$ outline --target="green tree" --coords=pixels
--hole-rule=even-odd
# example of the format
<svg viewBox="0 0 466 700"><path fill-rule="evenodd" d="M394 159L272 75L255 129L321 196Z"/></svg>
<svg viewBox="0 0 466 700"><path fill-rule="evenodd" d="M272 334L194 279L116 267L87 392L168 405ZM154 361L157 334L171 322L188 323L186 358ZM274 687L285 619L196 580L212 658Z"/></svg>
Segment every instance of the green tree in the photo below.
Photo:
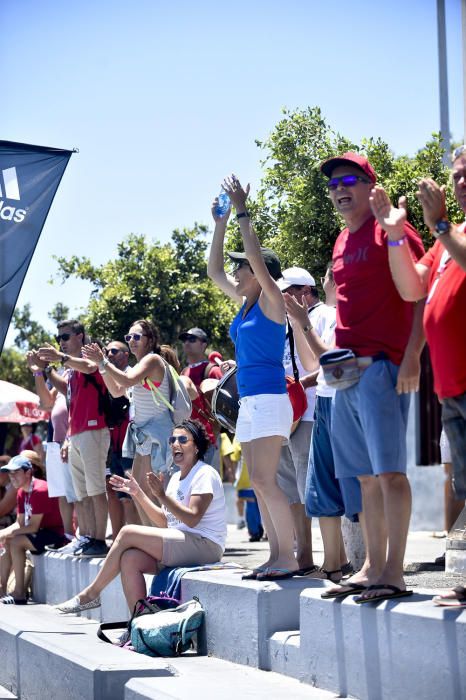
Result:
<svg viewBox="0 0 466 700"><path fill-rule="evenodd" d="M360 152L368 157L378 174L378 182L383 185L394 202L402 195L407 196L409 219L422 235L427 248L433 242L423 223L421 208L416 198L417 184L422 177L431 176L438 182L447 186L447 204L451 220L461 220L461 215L450 185L448 169L442 165L443 151L440 136L434 133L431 141L412 157L404 156L396 157L385 142L377 138L364 139L361 144L356 144L330 128L318 107L302 110L284 110L284 115L266 140L256 142L265 155L262 161L263 175L257 194L250 204L255 228L262 243L274 249L281 258L283 267L298 265L309 269L317 279L324 273L327 262L331 259L334 241L345 224L335 211L328 197L325 178L318 167L323 160L350 150ZM238 225L234 222L229 227L228 244L233 250L242 248Z"/></svg>
<svg viewBox="0 0 466 700"><path fill-rule="evenodd" d="M131 234L119 244L116 257L100 266L93 265L89 258L58 258L60 273L63 280L73 276L90 281L94 287L83 320L89 333L93 336L106 340L122 338L134 321L140 318L151 318L160 329L163 342L175 343L181 330L197 325L206 329L211 335L212 345L231 355L232 349L227 333L228 326L233 314L233 306L207 277L206 264L206 227L195 224L192 229L174 230L170 243L150 242L143 236Z"/></svg>
<svg viewBox="0 0 466 700"><path fill-rule="evenodd" d="M39 323L31 318L31 309L30 304L26 304L22 309L15 309L13 316L13 325L17 332L14 341L18 349L25 351L30 349L39 347L46 342L53 342L53 336Z"/></svg>
<svg viewBox="0 0 466 700"><path fill-rule="evenodd" d="M35 392L35 383L32 374L29 369L26 362L24 353L13 347L4 347L1 355L0 364L0 379L13 383Z"/></svg>

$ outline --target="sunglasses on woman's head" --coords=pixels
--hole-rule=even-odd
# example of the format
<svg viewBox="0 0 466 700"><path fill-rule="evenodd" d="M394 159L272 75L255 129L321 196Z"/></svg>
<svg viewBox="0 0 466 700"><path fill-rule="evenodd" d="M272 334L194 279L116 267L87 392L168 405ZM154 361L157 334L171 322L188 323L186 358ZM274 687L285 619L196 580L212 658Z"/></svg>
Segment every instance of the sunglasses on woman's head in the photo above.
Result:
<svg viewBox="0 0 466 700"><path fill-rule="evenodd" d="M332 191L337 189L337 188L340 183L345 187L354 187L358 182L362 182L366 184L370 184L368 180L360 176L352 175L344 175L346 176L335 177L330 179L327 183L327 188Z"/></svg>
<svg viewBox="0 0 466 700"><path fill-rule="evenodd" d="M183 435L179 435L181 436L170 436L168 440L169 444L172 445L178 442L181 444L187 444L190 440L189 436Z"/></svg>
<svg viewBox="0 0 466 700"><path fill-rule="evenodd" d="M125 335L124 338L126 342L130 342L133 338L136 341L140 341L143 336L147 337L147 335L146 334L136 333L129 334Z"/></svg>

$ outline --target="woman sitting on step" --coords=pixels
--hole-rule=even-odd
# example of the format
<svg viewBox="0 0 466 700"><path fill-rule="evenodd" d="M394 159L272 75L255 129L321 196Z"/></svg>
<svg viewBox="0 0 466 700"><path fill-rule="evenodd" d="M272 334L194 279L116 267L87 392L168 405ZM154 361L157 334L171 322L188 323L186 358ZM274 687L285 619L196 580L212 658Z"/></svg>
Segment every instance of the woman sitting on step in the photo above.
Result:
<svg viewBox="0 0 466 700"><path fill-rule="evenodd" d="M158 507L144 492L132 476L128 479L113 475L110 480L115 490L129 493L144 511L154 526L128 525L121 529L94 581L70 600L54 607L64 613L76 613L101 606L100 593L120 572L124 592L129 609L133 609L137 600L146 596L146 586L144 574L156 574L161 566L192 566L216 563L222 558L226 539L225 500L221 479L215 469L202 461L209 442L203 426L195 421L188 420L176 425L169 440L174 464L179 470L171 478L165 491L162 477L149 471L146 476L151 494L158 499L162 507Z"/></svg>

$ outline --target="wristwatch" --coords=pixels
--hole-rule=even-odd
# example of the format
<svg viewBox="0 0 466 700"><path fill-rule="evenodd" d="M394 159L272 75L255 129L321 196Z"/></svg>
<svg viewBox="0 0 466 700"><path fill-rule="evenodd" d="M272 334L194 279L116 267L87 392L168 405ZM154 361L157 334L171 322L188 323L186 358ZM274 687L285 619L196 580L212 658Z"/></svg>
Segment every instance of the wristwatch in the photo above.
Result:
<svg viewBox="0 0 466 700"><path fill-rule="evenodd" d="M64 365L70 358L69 355L65 354L61 357L60 362L60 364Z"/></svg>
<svg viewBox="0 0 466 700"><path fill-rule="evenodd" d="M443 235L450 232L451 224L447 219L442 219L437 221L432 235L436 238L438 238Z"/></svg>
<svg viewBox="0 0 466 700"><path fill-rule="evenodd" d="M305 333L309 332L312 328L313 327L309 324L308 324L304 326L303 327L302 329L304 333Z"/></svg>

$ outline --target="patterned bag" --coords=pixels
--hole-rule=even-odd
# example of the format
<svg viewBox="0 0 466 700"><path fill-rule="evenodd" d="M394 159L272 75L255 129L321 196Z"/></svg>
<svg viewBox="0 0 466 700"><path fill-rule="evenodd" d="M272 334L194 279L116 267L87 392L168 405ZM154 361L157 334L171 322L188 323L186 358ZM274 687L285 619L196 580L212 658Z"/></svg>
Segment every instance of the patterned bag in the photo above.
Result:
<svg viewBox="0 0 466 700"><path fill-rule="evenodd" d="M153 615L159 612L179 607L180 602L178 599L163 595L157 596L148 596L137 601L134 607L133 612L129 621L124 621L108 623L102 623L97 630L97 636L103 641L113 644L112 640L105 635L105 630L110 630L121 629L126 630L126 634L123 634L120 639L120 646L125 646L130 637L132 625L133 621L142 616Z"/></svg>

